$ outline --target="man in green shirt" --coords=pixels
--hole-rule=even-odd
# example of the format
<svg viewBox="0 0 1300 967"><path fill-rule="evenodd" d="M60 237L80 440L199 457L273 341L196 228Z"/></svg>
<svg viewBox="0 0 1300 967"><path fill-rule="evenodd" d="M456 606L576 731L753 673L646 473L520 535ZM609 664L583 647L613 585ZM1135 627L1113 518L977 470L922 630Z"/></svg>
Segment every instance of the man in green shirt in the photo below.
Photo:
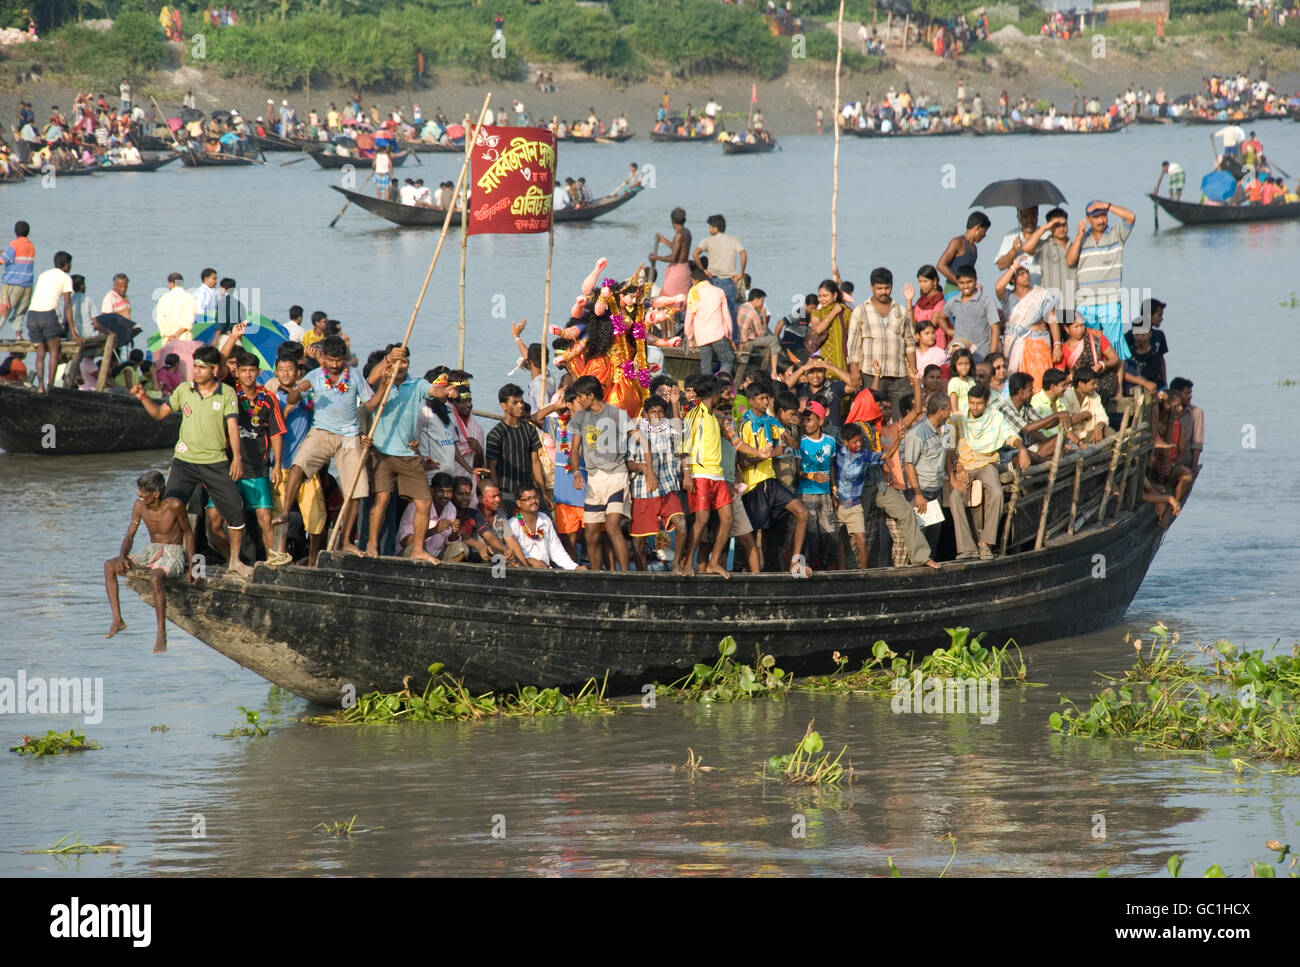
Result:
<svg viewBox="0 0 1300 967"><path fill-rule="evenodd" d="M243 503L236 484L243 472L238 426L238 404L235 390L219 381L222 359L216 346L203 346L195 351L192 365L193 381L179 385L164 404L147 397L142 384L136 383L131 390L153 419L162 420L175 411L183 414L180 431L163 498L175 497L187 503L196 485L205 486L213 503L226 522L230 546L228 570L243 577L251 576L251 569L239 559L244 523Z"/></svg>

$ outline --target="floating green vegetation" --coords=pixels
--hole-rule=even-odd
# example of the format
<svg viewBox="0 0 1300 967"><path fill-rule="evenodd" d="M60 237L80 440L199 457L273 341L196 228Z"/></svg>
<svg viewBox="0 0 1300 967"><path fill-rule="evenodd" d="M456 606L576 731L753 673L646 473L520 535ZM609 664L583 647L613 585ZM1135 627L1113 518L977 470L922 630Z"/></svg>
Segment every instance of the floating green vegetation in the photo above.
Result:
<svg viewBox="0 0 1300 967"><path fill-rule="evenodd" d="M884 641L877 641L872 648L872 657L856 672L845 672L849 660L836 651L832 657L838 667L833 674L806 679L799 686L810 691L835 693L858 692L892 693L918 670L925 677L985 679L1027 686L1027 670L1018 646L1013 640L1001 647L986 647L982 644L983 632L972 638L970 628L946 628L951 644L924 656L918 664L892 651ZM1018 657L1013 660L1008 652L1014 647Z"/></svg>
<svg viewBox="0 0 1300 967"><path fill-rule="evenodd" d="M824 744L820 734L813 729L814 722L810 721L805 733L793 753L781 756L773 756L766 764L765 778L779 779L787 785L828 785L851 781L851 768L840 763L848 751L846 745L832 761L828 752L823 752Z"/></svg>
<svg viewBox="0 0 1300 967"><path fill-rule="evenodd" d="M37 849L23 851L28 854L75 855L91 853L98 854L117 852L125 848L124 845L108 841L97 844L88 844L82 840L79 832L64 837L47 849ZM74 836L76 837L72 843L66 842Z"/></svg>
<svg viewBox="0 0 1300 967"><path fill-rule="evenodd" d="M86 739L85 735L74 728L59 734L51 730L44 737L34 737L24 734L22 744L9 749L21 755L46 756L103 748L97 743Z"/></svg>
<svg viewBox="0 0 1300 967"><path fill-rule="evenodd" d="M1279 387L1286 388L1292 387L1300 384L1300 381L1289 378L1283 378L1276 381L1275 385Z"/></svg>
<svg viewBox="0 0 1300 967"><path fill-rule="evenodd" d="M243 713L245 724L235 726L227 732L217 735L222 738L262 737L269 735L269 727L262 724L261 712L239 705L238 710Z"/></svg>
<svg viewBox="0 0 1300 967"><path fill-rule="evenodd" d="M1144 658L1141 639L1134 640L1135 664L1120 677L1107 677L1113 684L1091 698L1086 710L1062 695L1061 703L1069 707L1050 716L1050 727L1067 735L1137 739L1152 748L1207 751L1224 758L1239 756L1260 759L1300 759L1300 648L1293 646L1292 654L1265 659L1262 651L1242 651L1225 640L1197 648L1212 664L1193 664L1193 654L1173 649L1178 636L1160 623L1148 630L1154 637ZM1240 773L1247 763L1234 761L1234 769Z"/></svg>
<svg viewBox="0 0 1300 967"><path fill-rule="evenodd" d="M759 696L783 695L789 690L792 680L782 669L775 667L775 658L756 649L756 658L753 666L736 663L732 658L738 647L734 637L728 636L718 644L719 657L713 666L697 663L688 675L668 685L656 685L656 695L703 703L728 702L746 700Z"/></svg>
<svg viewBox="0 0 1300 967"><path fill-rule="evenodd" d="M158 724L156 725L151 725L150 728L151 733L154 732L169 732L169 726L162 724Z"/></svg>
<svg viewBox="0 0 1300 967"><path fill-rule="evenodd" d="M359 696L353 705L334 715L310 717L304 720L313 724L333 725L381 724L402 721L422 722L437 721L471 721L497 716L605 715L617 712L619 706L606 697L606 684L591 678L577 694L566 694L556 688L540 689L534 686L524 686L514 693L501 696L491 693L476 695L469 691L463 681L444 672L442 662L429 665L430 679L422 692L412 691L409 675L404 681L403 689L394 693L372 692Z"/></svg>
<svg viewBox="0 0 1300 967"><path fill-rule="evenodd" d="M1291 291L1289 299L1279 303L1280 306L1284 308L1295 308L1300 304L1295 291Z"/></svg>
<svg viewBox="0 0 1300 967"><path fill-rule="evenodd" d="M354 814L348 821L336 821L332 823L318 823L313 830L324 835L340 837L350 837L356 834L360 834L377 830L384 827L365 827L357 825L358 814Z"/></svg>
<svg viewBox="0 0 1300 967"><path fill-rule="evenodd" d="M1290 847L1276 840L1270 840L1265 843L1265 848L1279 854L1275 862L1280 867L1289 855L1291 861L1286 867L1289 878L1299 878L1300 873L1295 872L1297 857ZM1277 878L1273 863L1252 860L1250 861L1250 878ZM1176 853L1167 860L1166 866L1172 878L1179 878L1184 864L1184 858ZM1227 878L1228 875L1217 862L1206 869L1203 878ZM1106 875L1103 870L1098 876Z"/></svg>
<svg viewBox="0 0 1300 967"><path fill-rule="evenodd" d="M938 843L951 843L951 853L947 863L939 874L939 878L945 878L956 856L957 852L957 841L952 832L948 832L938 839ZM891 856L887 856L887 870L890 878L901 878L903 874L893 861Z"/></svg>

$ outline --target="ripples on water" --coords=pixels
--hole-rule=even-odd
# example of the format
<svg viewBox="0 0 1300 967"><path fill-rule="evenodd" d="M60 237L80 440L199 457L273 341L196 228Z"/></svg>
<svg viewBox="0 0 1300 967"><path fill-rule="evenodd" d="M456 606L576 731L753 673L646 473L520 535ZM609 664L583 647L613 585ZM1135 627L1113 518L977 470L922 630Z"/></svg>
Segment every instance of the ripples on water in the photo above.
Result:
<svg viewBox="0 0 1300 967"><path fill-rule="evenodd" d="M328 730L292 721L307 708L289 696L268 739L216 739L241 720L236 706L266 707L268 685L173 627L169 655L151 656L153 612L124 591L127 630L108 643L101 561L117 553L139 472L165 467L167 453L76 458L0 457L0 531L12 538L0 561L6 607L0 674L104 677L107 709L103 723L83 728L104 750L48 760L0 757L0 872L11 874L669 875L884 874L888 855L906 874L937 875L948 861L947 831L959 841L952 874L1159 874L1169 853L1185 853L1192 873L1217 861L1236 874L1296 824L1297 778L1234 776L1224 760L1135 750L1131 744L1061 739L1045 727L1062 691L1082 702L1101 671L1116 671L1132 659L1122 636L1163 619L1187 641L1224 637L1265 649L1297 639L1293 591L1300 582L1296 449L1289 422L1300 388L1277 385L1300 376L1288 346L1300 311L1281 307L1294 284L1281 267L1300 241L1297 224L1214 230L1152 229L1148 191L1164 158L1179 160L1195 179L1204 131L1134 129L1098 144L1042 138L842 145L840 219L841 267L863 290L870 267L889 264L898 287L964 225L969 200L990 179L1048 176L1067 194L1073 219L1098 195L1132 207L1140 219L1126 251L1125 281L1168 301L1169 375L1188 375L1207 414L1206 468L1120 628L1027 649L1031 678L1047 687L1002 693L1000 722L984 726L972 717L894 715L881 698L806 696L712 709L662 703L604 718ZM248 171L172 170L148 176L62 180L53 192L26 185L0 188L8 209L31 222L39 259L67 247L97 294L116 270L128 272L137 308L173 268L193 282L205 264L261 290L262 311L283 319L288 304L329 308L362 351L401 336L437 234L396 230L356 209L326 230L339 205L328 174L299 166ZM656 185L607 222L557 231L554 306L564 306L598 254L630 272L679 203L698 233L706 215L721 210L749 249L751 271L775 310L827 274L830 139L789 138L776 155L715 159L710 148L637 144L561 151L560 176L585 175L595 188L619 182L630 159L655 165ZM505 319L492 317L494 295L537 336L541 322L545 239L484 237L470 240L468 363L486 403L515 360ZM858 779L845 791L793 792L758 777L765 759L791 750L812 718L831 749L847 744ZM446 249L412 342L417 367L453 360L456 342L455 247ZM127 844L122 854L65 859L22 854L73 832ZM31 715L0 718L3 743L81 721ZM1262 124L1265 147L1282 162L1300 157L1297 125ZM336 841L311 828L355 815L371 832ZM717 770L689 778L679 769L688 746ZM451 161L426 159L425 180L456 177ZM983 265L1014 217L999 209ZM940 190L941 164L956 164L958 189ZM793 814L806 817L806 839L791 837ZM1244 424L1255 426L1256 448L1242 447ZM490 836L495 815L505 816L505 839ZM1094 839L1095 815L1105 814L1106 839ZM191 836L196 813L206 822L206 839Z"/></svg>

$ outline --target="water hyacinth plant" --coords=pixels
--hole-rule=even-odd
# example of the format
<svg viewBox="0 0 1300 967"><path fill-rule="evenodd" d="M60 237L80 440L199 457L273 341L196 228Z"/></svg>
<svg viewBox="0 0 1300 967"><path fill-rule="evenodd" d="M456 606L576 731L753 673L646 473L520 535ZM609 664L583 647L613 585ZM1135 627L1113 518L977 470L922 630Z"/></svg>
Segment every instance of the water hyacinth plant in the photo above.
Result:
<svg viewBox="0 0 1300 967"><path fill-rule="evenodd" d="M734 638L728 635L718 645L719 658L712 667L698 662L688 675L669 685L656 685L656 695L704 703L741 701L760 696L781 696L789 690L792 680L782 669L776 667L775 658L756 649L756 660L752 666L737 663L732 658L738 647Z"/></svg>
<svg viewBox="0 0 1300 967"><path fill-rule="evenodd" d="M1062 695L1064 711L1051 714L1050 728L1068 735L1139 739L1146 747L1209 751L1221 757L1300 760L1300 649L1266 660L1262 651L1242 651L1225 640L1197 649L1211 664L1194 664L1194 654L1174 649L1178 636L1159 623L1149 630L1154 639L1144 657L1141 640L1134 641L1135 663L1120 676L1106 679L1113 683L1091 698L1084 709Z"/></svg>
<svg viewBox="0 0 1300 967"><path fill-rule="evenodd" d="M73 855L88 854L98 854L118 852L125 848L124 845L108 841L97 844L91 844L85 843L78 832L63 837L48 849L37 849L23 851L28 854ZM71 843L66 842L74 836L77 837Z"/></svg>
<svg viewBox="0 0 1300 967"><path fill-rule="evenodd" d="M855 672L845 672L849 660L836 651L832 656L837 665L836 671L829 675L811 678L801 683L801 687L810 691L835 693L856 692L892 693L918 670L925 677L984 679L1027 686L1027 669L1015 641L1009 641L1002 647L985 647L982 643L984 632L971 637L971 628L945 628L950 645L923 656L918 663L891 650L884 641L877 641L872 648L872 657ZM1009 653L1013 646L1018 652L1014 660Z"/></svg>
<svg viewBox="0 0 1300 967"><path fill-rule="evenodd" d="M828 753L823 752L824 744L820 734L813 729L814 722L810 721L805 733L793 753L781 756L773 756L767 763L764 777L779 779L787 785L811 785L838 784L847 780L851 782L851 768L840 763L848 751L846 745L832 761Z"/></svg>
<svg viewBox="0 0 1300 967"><path fill-rule="evenodd" d="M22 744L9 748L20 755L29 755L37 757L62 754L103 748L97 743L86 739L85 735L74 728L58 734L52 730L42 737L23 736Z"/></svg>

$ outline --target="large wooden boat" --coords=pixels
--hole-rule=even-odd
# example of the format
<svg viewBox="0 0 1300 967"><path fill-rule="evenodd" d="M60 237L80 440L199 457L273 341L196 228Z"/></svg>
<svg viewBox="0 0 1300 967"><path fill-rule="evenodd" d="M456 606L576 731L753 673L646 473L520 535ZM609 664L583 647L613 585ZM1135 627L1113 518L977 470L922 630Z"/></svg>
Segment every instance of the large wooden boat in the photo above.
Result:
<svg viewBox="0 0 1300 967"><path fill-rule="evenodd" d="M65 177L93 175L98 171L98 167L87 167L79 165L75 167L55 167L50 169L56 177ZM27 164L22 166L30 176L39 176L45 174L46 164L36 165Z"/></svg>
<svg viewBox="0 0 1300 967"><path fill-rule="evenodd" d="M1263 205L1207 205L1176 200L1148 193L1149 197L1171 216L1186 225L1211 225L1283 220L1300 218L1300 202Z"/></svg>
<svg viewBox="0 0 1300 967"><path fill-rule="evenodd" d="M1151 115L1143 113L1139 113L1134 117L1137 124L1152 124L1167 125L1173 123L1172 119L1166 116Z"/></svg>
<svg viewBox="0 0 1300 967"><path fill-rule="evenodd" d="M1021 129L1024 133L1039 135L1100 135L1117 133L1127 127L1129 122L1115 122L1107 127L1078 130L1054 127L1045 129L1034 124L1022 122Z"/></svg>
<svg viewBox="0 0 1300 967"><path fill-rule="evenodd" d="M594 135L588 136L566 135L557 139L560 143L570 143L574 144L585 143L622 143L636 136L634 132L627 132L614 135Z"/></svg>
<svg viewBox="0 0 1300 967"><path fill-rule="evenodd" d="M373 168L373 157L367 158L352 156L344 156L321 149L307 152L317 163L322 169L341 169L349 165L362 170L369 170ZM401 167L410 155L410 151L399 151L391 156L393 167Z"/></svg>
<svg viewBox="0 0 1300 967"><path fill-rule="evenodd" d="M882 132L878 129L864 128L848 128L842 129L844 132L860 138L892 138L915 137L936 137L958 135L965 133L967 129L960 127L949 127L945 126L916 131L903 129L895 129L888 132Z"/></svg>
<svg viewBox="0 0 1300 967"><path fill-rule="evenodd" d="M1220 118L1216 116L1205 116L1190 112L1181 113L1176 119L1178 123L1194 125L1216 125L1220 126L1232 124L1247 124L1264 118L1264 114L1261 110L1242 114L1237 117L1228 117Z"/></svg>
<svg viewBox="0 0 1300 967"><path fill-rule="evenodd" d="M152 420L138 401L126 394L54 388L44 395L32 389L0 382L0 447L10 453L58 456L161 449L174 447L179 433L180 413L161 421Z"/></svg>
<svg viewBox="0 0 1300 967"><path fill-rule="evenodd" d="M332 189L345 196L351 202L368 211L397 225L411 226L442 227L446 213L445 209L426 208L382 200L366 193L345 189L336 185L330 185ZM641 187L637 186L626 192L597 199L589 206L582 208L556 210L554 219L557 224L573 222L589 222L625 204L641 191ZM460 213L458 209L452 211L451 226L460 226Z"/></svg>
<svg viewBox="0 0 1300 967"><path fill-rule="evenodd" d="M443 144L421 141L399 141L399 146L403 151L412 152L417 154L436 153L459 154L463 155L465 151L463 139L458 143Z"/></svg>
<svg viewBox="0 0 1300 967"><path fill-rule="evenodd" d="M154 171L176 160L179 156L173 153L165 156L154 156L142 155L142 163L133 165L116 164L101 166L95 170L101 173L146 172Z"/></svg>
<svg viewBox="0 0 1300 967"><path fill-rule="evenodd" d="M303 151L313 146L320 146L322 142L304 139L287 138L273 133L263 135L249 134L248 139L250 145L263 152L298 152Z"/></svg>
<svg viewBox="0 0 1300 967"><path fill-rule="evenodd" d="M248 166L263 163L256 157L201 151L184 150L178 155L183 165L193 168L204 167L235 167Z"/></svg>
<svg viewBox="0 0 1300 967"><path fill-rule="evenodd" d="M673 681L697 662L713 662L719 639L733 634L745 656L756 645L795 675L832 671L834 650L857 662L881 639L900 652L927 650L947 642L946 627L965 626L984 631L998 644L1012 637L1022 646L1097 630L1121 620L1166 533L1151 507L1140 500L1151 436L1142 405L1132 427L1077 455L1004 478L1012 493L1002 531L1001 554L992 561L946 563L938 570L916 567L820 573L793 586L791 574L733 575L730 580L657 574L562 571L446 564L435 568L402 559L369 559L322 554L317 567L256 568L250 581L238 580L212 568L201 584L167 583L167 617L214 649L289 691L323 705L337 706L348 691L398 691L407 677L418 690L436 661L474 690L511 690L523 684L570 689L606 676L615 693L637 693L646 683ZM128 582L148 602L151 594L147 580L136 574Z"/></svg>
<svg viewBox="0 0 1300 967"><path fill-rule="evenodd" d="M732 155L766 153L774 150L779 146L774 139L765 141L758 141L751 143L746 142L726 141L721 142L724 155Z"/></svg>
<svg viewBox="0 0 1300 967"><path fill-rule="evenodd" d="M651 141L670 143L694 143L713 144L719 139L717 134L707 137L701 136L681 135L665 132L657 132L652 130L649 136Z"/></svg>

